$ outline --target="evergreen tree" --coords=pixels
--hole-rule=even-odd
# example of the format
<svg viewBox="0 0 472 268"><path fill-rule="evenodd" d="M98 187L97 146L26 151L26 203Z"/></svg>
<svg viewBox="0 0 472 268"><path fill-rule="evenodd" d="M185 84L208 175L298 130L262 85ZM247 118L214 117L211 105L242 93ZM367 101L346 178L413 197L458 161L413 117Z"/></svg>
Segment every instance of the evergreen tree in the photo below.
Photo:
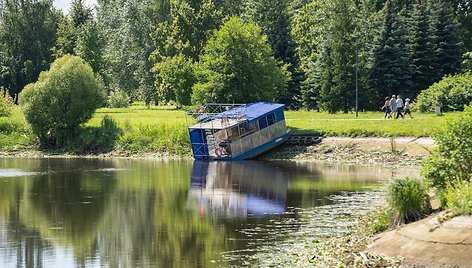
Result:
<svg viewBox="0 0 472 268"><path fill-rule="evenodd" d="M322 107L329 112L332 113L342 110L346 112L355 106L355 40L354 36L355 30L355 22L354 18L355 12L355 7L353 1L339 0L331 0L329 6L329 11L332 19L327 41L327 68L322 71L321 84L321 90L320 94Z"/></svg>
<svg viewBox="0 0 472 268"><path fill-rule="evenodd" d="M438 62L435 51L436 47L436 38L430 13L425 2L420 0L414 7L413 11L410 18L410 31L409 44L410 56L413 69L413 78L414 88L411 96L414 97L422 90L428 88L433 83L439 80L441 77L437 63Z"/></svg>
<svg viewBox="0 0 472 268"><path fill-rule="evenodd" d="M93 20L93 15L92 10L90 7L86 6L83 0L72 0L71 5L69 12L69 15L75 28L77 28L84 24Z"/></svg>
<svg viewBox="0 0 472 268"><path fill-rule="evenodd" d="M462 51L462 46L457 37L457 25L454 21L453 14L453 10L450 6L449 2L445 0L438 0L438 3L436 7L436 43L437 65L439 67L440 77L450 74L454 74L459 70Z"/></svg>
<svg viewBox="0 0 472 268"><path fill-rule="evenodd" d="M288 85L287 95L279 96L278 101L284 103L290 108L300 108L300 83L303 76L300 70L300 61L295 51L295 43L291 34L289 8L290 0L256 0L247 2L246 12L246 16L253 20L261 26L264 32L268 37L269 44L274 52L274 58L282 61L289 66L288 69L292 75Z"/></svg>
<svg viewBox="0 0 472 268"><path fill-rule="evenodd" d="M410 65L407 48L407 35L402 18L396 14L392 1L387 1L382 12L384 18L383 22L381 35L374 53L373 64L370 75L370 83L377 93L376 99L379 100L386 96L399 93L409 97L412 93L413 83L412 81Z"/></svg>

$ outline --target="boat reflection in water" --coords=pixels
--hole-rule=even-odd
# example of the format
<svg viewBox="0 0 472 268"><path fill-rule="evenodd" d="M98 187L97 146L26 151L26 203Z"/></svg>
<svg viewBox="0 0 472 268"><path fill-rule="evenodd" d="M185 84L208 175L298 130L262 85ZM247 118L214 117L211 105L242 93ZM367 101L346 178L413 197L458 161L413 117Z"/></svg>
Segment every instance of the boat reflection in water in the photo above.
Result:
<svg viewBox="0 0 472 268"><path fill-rule="evenodd" d="M289 178L289 174L280 169L258 162L249 161L233 162L211 161L195 161L194 163L188 200L188 207L194 210L198 210L200 214L216 218L236 218L259 217L268 215L281 214L285 212L285 206L286 196Z"/></svg>

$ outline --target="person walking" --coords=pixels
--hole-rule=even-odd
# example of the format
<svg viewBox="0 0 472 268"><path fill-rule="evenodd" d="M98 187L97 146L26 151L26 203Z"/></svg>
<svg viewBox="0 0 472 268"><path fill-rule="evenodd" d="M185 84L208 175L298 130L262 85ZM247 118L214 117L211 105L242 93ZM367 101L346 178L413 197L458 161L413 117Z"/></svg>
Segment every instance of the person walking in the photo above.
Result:
<svg viewBox="0 0 472 268"><path fill-rule="evenodd" d="M388 96L386 96L385 99L384 106L380 109L384 109L385 107L385 114L384 119L386 119L388 115L388 118L392 118L391 114L391 110L390 101Z"/></svg>
<svg viewBox="0 0 472 268"><path fill-rule="evenodd" d="M404 103L400 96L401 95L397 95L396 103L397 115L396 115L395 119L398 119L400 115L401 116L403 120L404 118L404 114L403 116L402 111L404 104Z"/></svg>
<svg viewBox="0 0 472 268"><path fill-rule="evenodd" d="M392 98L390 100L391 116L393 118L395 118L395 114L397 110L395 109L397 109L396 106L397 108L396 101L396 96L394 95L392 95Z"/></svg>
<svg viewBox="0 0 472 268"><path fill-rule="evenodd" d="M411 113L410 100L411 99L407 98L405 100L405 111L404 115L407 116L405 115L409 115L412 120L413 118L413 117Z"/></svg>

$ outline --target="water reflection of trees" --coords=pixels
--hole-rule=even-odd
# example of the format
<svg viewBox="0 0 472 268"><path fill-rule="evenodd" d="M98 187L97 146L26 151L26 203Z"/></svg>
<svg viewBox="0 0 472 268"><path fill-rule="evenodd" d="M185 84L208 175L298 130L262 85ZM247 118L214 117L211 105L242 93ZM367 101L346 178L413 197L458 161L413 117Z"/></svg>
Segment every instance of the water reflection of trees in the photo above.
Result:
<svg viewBox="0 0 472 268"><path fill-rule="evenodd" d="M0 189L0 223L4 222L8 225L0 227L7 231L6 239L11 252L8 257L17 262L17 266L35 267L43 266L44 259L55 259L54 254L72 253L73 259L66 260L80 266L87 266L100 258L100 264L112 267L154 266L165 267L206 266L215 256L215 251L228 247L227 235L218 228L217 224L210 219L188 210L186 201L188 193L191 162L175 161L168 163L156 161L139 161L117 160L111 161L77 160L77 162L67 160L63 164L55 161L38 164L30 169L46 171L38 176L5 181Z"/></svg>

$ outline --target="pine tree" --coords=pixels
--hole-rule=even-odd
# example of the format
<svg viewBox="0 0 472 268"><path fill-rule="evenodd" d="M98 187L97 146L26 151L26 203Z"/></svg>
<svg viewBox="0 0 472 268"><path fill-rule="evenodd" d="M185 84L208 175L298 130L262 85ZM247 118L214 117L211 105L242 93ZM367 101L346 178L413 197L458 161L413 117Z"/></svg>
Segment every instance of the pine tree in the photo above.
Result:
<svg viewBox="0 0 472 268"><path fill-rule="evenodd" d="M300 61L295 51L295 43L292 36L291 31L289 8L290 1L286 0L256 0L247 2L246 16L253 20L261 26L264 32L268 37L269 44L274 52L274 58L288 64L288 69L291 74L291 79L288 84L288 88L287 93L283 96L279 96L278 101L284 103L290 108L299 108L301 104L300 101L300 85L303 75L300 70Z"/></svg>
<svg viewBox="0 0 472 268"><path fill-rule="evenodd" d="M413 11L410 18L410 34L409 47L413 70L413 78L414 86L412 94L412 98L418 95L421 90L428 88L433 83L439 80L441 77L437 63L438 62L435 51L436 37L434 31L430 13L425 2L420 0L414 7Z"/></svg>
<svg viewBox="0 0 472 268"><path fill-rule="evenodd" d="M402 18L396 14L392 1L387 1L384 7L383 12L384 20L380 40L374 53L373 66L370 75L370 79L371 85L378 94L377 99L381 99L382 97L400 93L407 96L411 95L412 85L410 63L408 56L406 44L407 36Z"/></svg>
<svg viewBox="0 0 472 268"><path fill-rule="evenodd" d="M453 14L453 10L450 6L449 2L444 0L439 0L436 9L436 46L437 64L441 77L450 74L454 74L459 70L462 51L462 43L460 43L457 37L457 25L454 21Z"/></svg>
<svg viewBox="0 0 472 268"><path fill-rule="evenodd" d="M320 95L322 103L321 104L324 109L331 113L337 112L343 110L346 112L355 106L355 39L353 35L355 32L354 9L354 5L352 1L340 0L333 0L329 6L330 11L332 15L331 28L327 39L328 43L327 48L326 62L328 67L321 71L321 90Z"/></svg>

